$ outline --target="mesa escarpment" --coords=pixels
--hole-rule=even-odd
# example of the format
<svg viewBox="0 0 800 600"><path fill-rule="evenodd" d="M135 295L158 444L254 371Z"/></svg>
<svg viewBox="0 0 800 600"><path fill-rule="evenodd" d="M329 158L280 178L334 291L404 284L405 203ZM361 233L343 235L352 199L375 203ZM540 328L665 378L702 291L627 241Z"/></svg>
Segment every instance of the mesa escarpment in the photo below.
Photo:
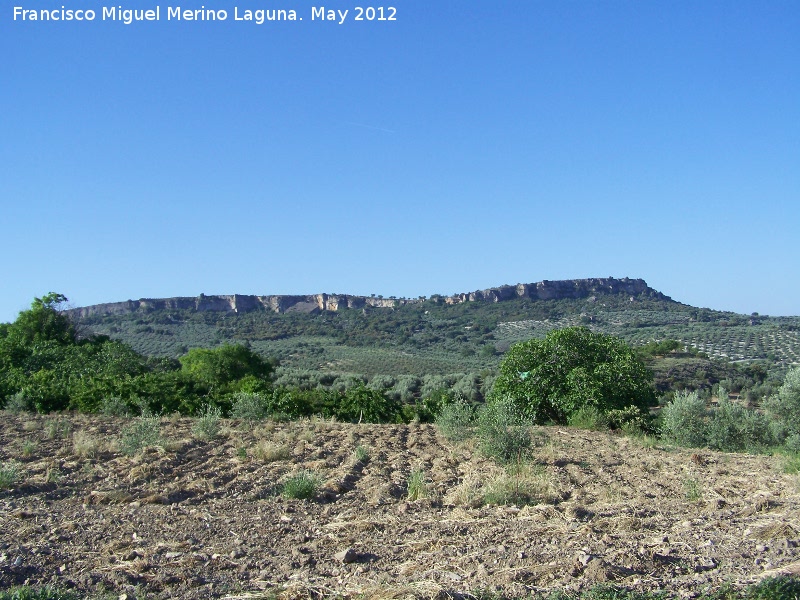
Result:
<svg viewBox="0 0 800 600"><path fill-rule="evenodd" d="M67 310L72 317L83 318L95 316L127 314L139 311L170 310L182 310L242 313L263 310L279 313L294 312L338 311L343 309L388 308L429 301L457 304L468 302L499 302L519 298L528 298L534 300L550 300L587 298L593 295L624 294L633 298L641 296L669 300L667 296L649 287L643 279L589 278L557 281L544 280L536 283L507 285L448 296L435 295L430 298L388 298L342 294L284 295L200 295L196 297L179 297L155 299L145 298L120 302L100 304Z"/></svg>

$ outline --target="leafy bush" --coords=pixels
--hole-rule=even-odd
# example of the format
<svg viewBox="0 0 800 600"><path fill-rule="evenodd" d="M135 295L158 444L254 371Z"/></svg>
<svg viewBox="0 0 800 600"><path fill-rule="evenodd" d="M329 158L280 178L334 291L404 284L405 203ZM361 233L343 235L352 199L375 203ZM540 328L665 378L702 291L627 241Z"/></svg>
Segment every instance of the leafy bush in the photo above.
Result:
<svg viewBox="0 0 800 600"><path fill-rule="evenodd" d="M110 396L102 399L100 406L100 413L108 416L127 417L131 415L131 407L123 400L117 396Z"/></svg>
<svg viewBox="0 0 800 600"><path fill-rule="evenodd" d="M777 393L766 400L763 405L765 409L771 417L782 424L787 436L800 435L800 367L795 367L786 374L783 385L779 388Z"/></svg>
<svg viewBox="0 0 800 600"><path fill-rule="evenodd" d="M697 447L704 446L707 440L706 411L705 401L699 398L697 392L684 392L677 392L671 403L664 407L661 412L661 434L667 440L680 446Z"/></svg>
<svg viewBox="0 0 800 600"><path fill-rule="evenodd" d="M504 463L523 460L531 448L532 442L530 429L531 421L519 409L514 401L509 398L499 398L484 406L478 416L478 433L481 451L488 457Z"/></svg>
<svg viewBox="0 0 800 600"><path fill-rule="evenodd" d="M347 390L335 409L335 416L343 421L377 423L389 423L401 421L401 408L399 404L389 398L380 391L368 388L362 384Z"/></svg>
<svg viewBox="0 0 800 600"><path fill-rule="evenodd" d="M773 438L768 419L763 415L724 398L725 395L721 395L723 399L719 403L717 408L712 412L707 431L707 442L710 448L725 451L738 452L750 450L757 450L772 445Z"/></svg>
<svg viewBox="0 0 800 600"><path fill-rule="evenodd" d="M220 422L221 416L221 409L215 406L207 405L196 421L192 429L193 434L199 439L210 440L218 436L221 428Z"/></svg>
<svg viewBox="0 0 800 600"><path fill-rule="evenodd" d="M599 409L594 406L584 406L575 411L569 418L568 424L572 427L591 430L604 430L609 428L609 420L607 416L602 413Z"/></svg>
<svg viewBox="0 0 800 600"><path fill-rule="evenodd" d="M552 331L543 339L534 339L514 345L508 352L500 366L500 375L495 381L493 396L510 397L535 422L567 423L570 416L582 407L593 406L603 413L613 409L621 409L631 405L646 409L654 402L654 392L651 384L652 376L633 350L620 339L606 334L594 333L582 326Z"/></svg>
<svg viewBox="0 0 800 600"><path fill-rule="evenodd" d="M314 497L317 493L321 484L319 476L310 471L305 470L287 478L282 487L282 494L284 497L298 499L309 499Z"/></svg>
<svg viewBox="0 0 800 600"><path fill-rule="evenodd" d="M473 407L459 397L456 401L444 404L440 409L438 414L435 419L435 424L444 437L450 441L459 441L470 438L472 435L475 417Z"/></svg>
<svg viewBox="0 0 800 600"><path fill-rule="evenodd" d="M231 418L239 419L252 422L263 419L267 416L266 399L261 395L257 393L247 392L236 392L232 398L232 404L230 414Z"/></svg>
<svg viewBox="0 0 800 600"><path fill-rule="evenodd" d="M151 413L145 411L141 416L136 418L133 423L122 430L119 441L120 450L127 455L132 456L142 451L148 447L163 445L163 440L160 430L160 417Z"/></svg>
<svg viewBox="0 0 800 600"><path fill-rule="evenodd" d="M7 411L12 413L35 412L35 407L34 400L22 391L18 391L7 398L4 408Z"/></svg>

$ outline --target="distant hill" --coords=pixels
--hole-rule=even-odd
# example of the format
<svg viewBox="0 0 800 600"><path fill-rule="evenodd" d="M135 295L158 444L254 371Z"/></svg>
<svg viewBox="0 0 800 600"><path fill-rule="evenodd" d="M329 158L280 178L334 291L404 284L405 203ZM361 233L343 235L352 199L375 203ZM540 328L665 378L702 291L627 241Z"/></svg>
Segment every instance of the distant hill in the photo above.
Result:
<svg viewBox="0 0 800 600"><path fill-rule="evenodd" d="M198 312L216 312L243 313L265 310L277 313L293 312L312 313L322 311L338 311L342 309L395 308L409 304L419 304L425 302L426 296L414 299L377 296L364 296L322 293L311 295L221 295L151 299L128 300L123 302L108 303L73 309L68 311L73 317L82 318L103 315L115 315L157 310L186 310ZM508 285L449 296L433 296L432 300L450 305L479 301L497 302L523 298L538 300L553 300L586 298L593 295L626 294L636 297L644 296L666 300L670 299L651 288L641 279L590 278L585 279L554 281L542 281L537 283Z"/></svg>
<svg viewBox="0 0 800 600"><path fill-rule="evenodd" d="M261 353L278 358L284 376L305 379L308 386L327 385L344 375L391 380L399 378L449 377L448 382L469 380L473 388L491 380L504 351L515 342L544 335L554 328L579 325L621 337L635 347L667 339L679 340L689 349L707 355L653 366L655 370L677 385L690 380L698 385L733 376L731 363L763 361L770 371L780 372L800 361L800 317L766 317L710 310L685 305L648 286L643 279L596 278L511 285L447 296L439 295L409 299L332 294L265 296L235 295L132 300L72 309L69 314L87 329L125 341L146 355L178 357L193 347L213 347L225 343L246 343Z"/></svg>

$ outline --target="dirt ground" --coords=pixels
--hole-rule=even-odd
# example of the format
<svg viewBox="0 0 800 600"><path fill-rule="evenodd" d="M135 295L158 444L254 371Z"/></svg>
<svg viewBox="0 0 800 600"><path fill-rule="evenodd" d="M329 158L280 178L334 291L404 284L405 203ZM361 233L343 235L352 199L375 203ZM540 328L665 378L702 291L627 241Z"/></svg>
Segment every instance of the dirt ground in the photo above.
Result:
<svg viewBox="0 0 800 600"><path fill-rule="evenodd" d="M800 487L797 476L784 475L779 458L676 449L610 434L563 428L536 428L534 461L510 474L477 453L474 442L448 443L432 425L355 425L316 420L287 423L262 422L254 426L226 420L219 436L209 441L195 438L190 418L161 418L164 446L130 457L118 452L119 432L132 421L119 418L66 414L50 416L0 413L0 463L18 463L18 482L0 492L0 586L53 584L98 598L250 598L280 595L291 598L327 595L422 598L490 591L514 597L554 589L577 590L607 583L643 590L665 589L687 598L723 583L750 584L769 574L800 572ZM311 500L288 499L280 493L285 479L305 470L321 478L319 493ZM523 491L534 500L523 506L485 503L510 490ZM411 488L426 498L408 499L411 471L421 472L425 485ZM369 454L368 460L357 461L353 451L360 446Z"/></svg>

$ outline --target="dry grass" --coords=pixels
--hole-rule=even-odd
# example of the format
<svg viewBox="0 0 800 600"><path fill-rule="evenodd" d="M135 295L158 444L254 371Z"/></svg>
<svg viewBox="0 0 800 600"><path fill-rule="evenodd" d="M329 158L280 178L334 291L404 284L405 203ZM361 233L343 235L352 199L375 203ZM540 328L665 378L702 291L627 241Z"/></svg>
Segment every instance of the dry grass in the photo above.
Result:
<svg viewBox="0 0 800 600"><path fill-rule="evenodd" d="M107 440L91 434L84 430L74 431L72 438L72 449L74 455L83 458L93 458L102 453L110 450L110 445Z"/></svg>
<svg viewBox="0 0 800 600"><path fill-rule="evenodd" d="M285 460L289 458L290 454L289 448L285 445L265 440L260 440L254 447L252 451L253 458L263 462L274 462L280 460Z"/></svg>

